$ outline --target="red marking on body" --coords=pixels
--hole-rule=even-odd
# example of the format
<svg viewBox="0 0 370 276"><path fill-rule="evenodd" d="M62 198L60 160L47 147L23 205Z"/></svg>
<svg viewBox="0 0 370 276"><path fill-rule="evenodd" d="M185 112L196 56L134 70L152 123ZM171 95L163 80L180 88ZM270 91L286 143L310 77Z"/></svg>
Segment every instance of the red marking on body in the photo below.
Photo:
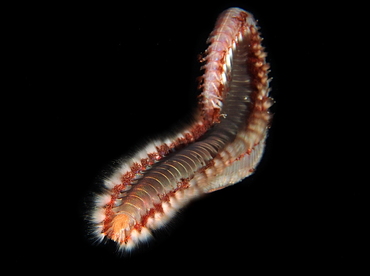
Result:
<svg viewBox="0 0 370 276"><path fill-rule="evenodd" d="M156 147L156 148L159 154L163 157L167 155L170 151L170 148L165 144L160 145L162 146Z"/></svg>

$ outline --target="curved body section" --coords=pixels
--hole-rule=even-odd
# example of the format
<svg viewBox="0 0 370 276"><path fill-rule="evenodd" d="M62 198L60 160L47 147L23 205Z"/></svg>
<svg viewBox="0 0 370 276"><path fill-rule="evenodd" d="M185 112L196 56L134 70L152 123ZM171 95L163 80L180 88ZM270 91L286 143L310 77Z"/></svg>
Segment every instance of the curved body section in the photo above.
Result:
<svg viewBox="0 0 370 276"><path fill-rule="evenodd" d="M112 176L105 181L106 192L96 197L96 205L92 217L95 228L95 234L100 238L108 238L117 242L122 249L129 249L150 236L151 231L161 226L189 201L203 194L217 190L238 182L253 172L262 155L269 122L271 117L268 110L272 103L268 95L269 91L268 66L255 21L252 15L238 8L231 8L222 13L217 20L215 28L208 39L209 45L202 60L204 72L200 82L201 89L199 111L195 116L194 123L175 136L151 143L136 155L133 159L122 164Z"/></svg>

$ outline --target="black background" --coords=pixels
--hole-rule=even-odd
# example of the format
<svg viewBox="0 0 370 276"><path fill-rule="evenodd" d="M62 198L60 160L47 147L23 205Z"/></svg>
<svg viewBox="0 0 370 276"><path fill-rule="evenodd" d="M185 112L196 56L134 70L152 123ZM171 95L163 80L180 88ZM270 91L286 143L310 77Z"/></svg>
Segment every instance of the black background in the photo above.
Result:
<svg viewBox="0 0 370 276"><path fill-rule="evenodd" d="M9 140L3 147L12 151L11 168L4 173L12 178L7 187L11 200L5 209L5 238L11 242L10 257L14 270L38 271L52 269L51 274L60 270L83 272L99 271L142 274L147 272L170 273L205 271L210 273L223 269L245 273L257 264L260 269L298 266L301 271L320 263L362 263L363 232L364 218L361 211L365 204L361 184L355 178L356 173L351 167L354 159L346 156L359 141L353 137L357 130L350 119L349 108L359 102L353 94L356 90L351 72L359 70L354 63L361 55L359 36L353 35L359 16L346 8L309 1L290 4L275 0L273 4L262 1L220 1L216 4L201 1L196 4L137 3L117 5L32 5L13 8L5 29L10 32L6 43L11 49L4 54L12 60L7 70L10 76L9 100L3 102L4 108L11 107L4 117ZM191 204L166 228L156 233L157 242L142 245L142 250L121 257L113 244L95 245L89 239L85 219L90 197L100 183L101 177L117 159L132 152L146 141L175 129L178 124L185 121L196 102L196 77L200 75L197 55L206 48L205 40L212 29L219 13L230 6L238 6L251 12L258 19L272 71L272 95L277 102L272 109L274 117L264 158L253 176L236 185L209 195Z"/></svg>

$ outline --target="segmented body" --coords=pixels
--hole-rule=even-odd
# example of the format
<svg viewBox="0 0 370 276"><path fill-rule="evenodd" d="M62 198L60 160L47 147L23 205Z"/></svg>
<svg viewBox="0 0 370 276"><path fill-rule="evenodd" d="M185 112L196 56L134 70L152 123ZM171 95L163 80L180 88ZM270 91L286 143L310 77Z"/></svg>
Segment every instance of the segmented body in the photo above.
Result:
<svg viewBox="0 0 370 276"><path fill-rule="evenodd" d="M264 53L257 27L252 15L238 8L232 8L225 11L219 16L214 30L208 40L210 44L202 60L204 72L200 84L201 89L199 111L194 117L194 122L175 137L170 137L162 141L154 141L136 155L131 162L124 163L105 183L107 191L97 197L95 210L92 217L96 235L102 238L106 237L117 242L122 249L130 249L140 241L150 236L150 231L161 226L189 201L205 193L220 189L238 182L253 172L262 155L270 117L268 110L272 103L268 95L269 91L268 65L265 61L266 54Z"/></svg>

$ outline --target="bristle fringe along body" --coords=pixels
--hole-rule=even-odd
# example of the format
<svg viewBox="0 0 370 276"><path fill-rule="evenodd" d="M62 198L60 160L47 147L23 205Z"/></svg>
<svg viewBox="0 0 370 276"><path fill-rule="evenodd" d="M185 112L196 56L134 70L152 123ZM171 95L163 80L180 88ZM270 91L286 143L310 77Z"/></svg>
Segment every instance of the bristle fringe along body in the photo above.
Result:
<svg viewBox="0 0 370 276"><path fill-rule="evenodd" d="M151 143L130 160L121 165L111 177L105 180L106 192L96 198L92 221L95 226L95 233L99 239L103 237L115 241L122 250L132 249L140 242L149 238L152 230L159 228L175 215L177 211L193 199L199 196L228 186L238 182L252 173L259 162L264 150L264 145L271 117L269 110L272 103L269 93L268 65L265 60L266 55L261 44L261 40L255 20L251 14L239 8L230 8L220 15L208 40L209 45L202 60L204 72L199 85L202 90L199 99L199 109L192 124L175 136Z"/></svg>

